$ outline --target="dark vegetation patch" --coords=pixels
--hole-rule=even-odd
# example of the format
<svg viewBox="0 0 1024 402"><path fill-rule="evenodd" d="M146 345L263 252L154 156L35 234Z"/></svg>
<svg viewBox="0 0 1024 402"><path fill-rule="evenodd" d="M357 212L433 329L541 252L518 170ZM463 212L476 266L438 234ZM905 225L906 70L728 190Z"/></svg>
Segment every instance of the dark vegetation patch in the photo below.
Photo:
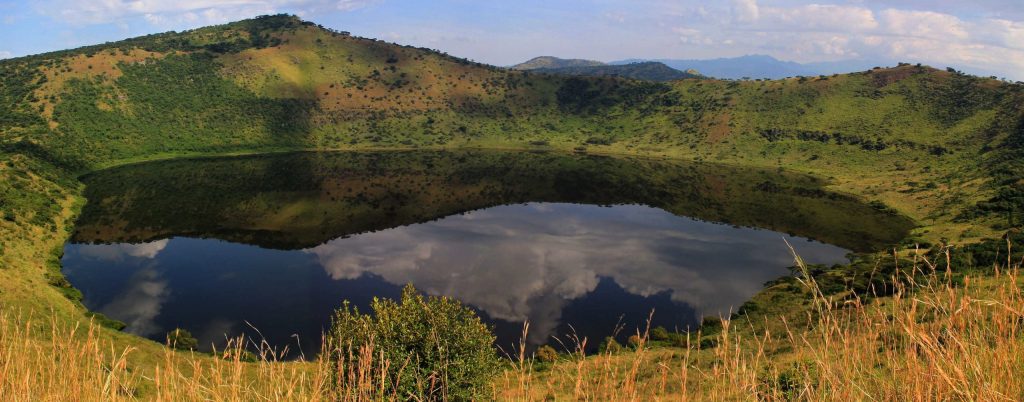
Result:
<svg viewBox="0 0 1024 402"><path fill-rule="evenodd" d="M592 79L576 77L570 77L563 81L556 93L559 106L563 111L574 113L593 114L603 109L615 106L626 108L632 108L640 105L649 99L657 97L665 98L669 93L671 89L668 85L657 83L631 82L613 78Z"/></svg>
<svg viewBox="0 0 1024 402"><path fill-rule="evenodd" d="M990 137L1006 136L1001 145L988 150L989 160L984 163L992 178L987 187L996 195L963 211L955 220L962 222L967 222L981 218L988 218L994 220L992 226L998 229L1020 228L1024 223L1024 111L1021 107L1024 103L1024 89L1016 85L1011 96L1007 96L998 110L997 117L989 129Z"/></svg>
<svg viewBox="0 0 1024 402"><path fill-rule="evenodd" d="M839 132L829 132L813 130L770 128L759 130L760 136L770 142L776 142L789 139L809 142L832 143L838 145L849 145L856 146L866 151L880 151L890 148L899 148L915 150L923 150L934 156L942 156L953 152L944 146L938 145L927 145L901 139L887 140L879 136L871 138L855 134L846 134Z"/></svg>

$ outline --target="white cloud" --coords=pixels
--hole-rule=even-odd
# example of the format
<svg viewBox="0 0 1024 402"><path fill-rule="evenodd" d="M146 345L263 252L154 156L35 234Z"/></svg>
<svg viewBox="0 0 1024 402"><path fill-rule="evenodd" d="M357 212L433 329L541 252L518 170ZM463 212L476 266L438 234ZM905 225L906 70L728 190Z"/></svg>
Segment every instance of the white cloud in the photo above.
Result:
<svg viewBox="0 0 1024 402"><path fill-rule="evenodd" d="M4 59L9 58L12 56L12 53L8 51L0 51L0 59Z"/></svg>
<svg viewBox="0 0 1024 402"><path fill-rule="evenodd" d="M867 31L877 28L879 24L871 10L861 7L812 4L808 5L788 8L763 8L759 27L770 30L796 32L805 31L838 32L860 32Z"/></svg>
<svg viewBox="0 0 1024 402"><path fill-rule="evenodd" d="M925 38L945 41L966 39L969 35L965 23L955 16L928 11L912 11L892 9L883 10L880 14L885 23L884 32L891 35L914 38Z"/></svg>
<svg viewBox="0 0 1024 402"><path fill-rule="evenodd" d="M1024 50L1024 22L1001 19L989 19L983 21L977 25L976 29L972 31L973 36L980 41L995 46L1003 47L1016 50Z"/></svg>
<svg viewBox="0 0 1024 402"><path fill-rule="evenodd" d="M686 44L709 45L713 44L713 40L709 37L705 36L698 29L678 27L680 28L673 28L673 30L679 37L680 42Z"/></svg>
<svg viewBox="0 0 1024 402"><path fill-rule="evenodd" d="M368 5L374 1L371 0L338 0L336 7L338 10L345 11L350 11L362 8Z"/></svg>
<svg viewBox="0 0 1024 402"><path fill-rule="evenodd" d="M734 0L732 10L734 16L737 21L744 22L752 22L758 20L760 17L760 11L756 0Z"/></svg>

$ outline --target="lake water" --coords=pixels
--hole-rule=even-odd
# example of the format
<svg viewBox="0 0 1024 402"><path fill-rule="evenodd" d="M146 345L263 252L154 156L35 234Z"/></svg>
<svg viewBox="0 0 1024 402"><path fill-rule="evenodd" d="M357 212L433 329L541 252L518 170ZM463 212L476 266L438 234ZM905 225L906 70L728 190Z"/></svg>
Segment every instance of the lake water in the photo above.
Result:
<svg viewBox="0 0 1024 402"><path fill-rule="evenodd" d="M571 333L588 337L592 346L619 327L623 338L645 324L653 309L653 325L680 330L696 325L704 315L729 315L770 280L788 274L793 260L787 240L808 263L841 264L849 250L867 251L902 239L912 223L844 196L823 191L819 181L805 176L716 165L579 155L484 151L476 152L305 153L251 157L181 160L132 165L85 176L87 202L63 259L64 274L84 294L86 307L127 323L126 331L160 341L175 327L188 329L205 345L222 345L227 337L245 334L275 345L314 354L333 310L346 299L365 311L373 297L397 298L403 285L412 283L425 294L451 296L474 308L495 331L499 345L507 350L519 340L523 321L530 321L529 344L550 343Z"/></svg>

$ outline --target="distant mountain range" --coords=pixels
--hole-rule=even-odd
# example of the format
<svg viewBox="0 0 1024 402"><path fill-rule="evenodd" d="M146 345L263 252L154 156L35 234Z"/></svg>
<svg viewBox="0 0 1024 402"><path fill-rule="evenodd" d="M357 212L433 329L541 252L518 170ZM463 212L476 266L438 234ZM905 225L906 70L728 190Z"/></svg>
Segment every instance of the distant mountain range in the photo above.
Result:
<svg viewBox="0 0 1024 402"><path fill-rule="evenodd" d="M767 55L747 55L738 57L699 60L695 59L629 59L613 61L609 63L594 60L580 59L563 59L551 56L541 56L510 67L516 70L533 70L559 74L592 76L613 75L645 80L662 81L702 76L727 79L760 78L774 79L797 76L816 76L867 70L880 65L878 61L860 60L852 60L832 62L800 63L789 61L783 61Z"/></svg>
<svg viewBox="0 0 1024 402"><path fill-rule="evenodd" d="M655 61L640 61L632 63L624 63L612 65L597 61L580 59L564 59L548 56L541 56L511 67L517 70L528 70L553 74L580 76L617 76L641 80L656 81L667 81L690 78L697 78L702 76L694 70L682 71L670 67L664 63Z"/></svg>
<svg viewBox="0 0 1024 402"><path fill-rule="evenodd" d="M676 69L694 69L709 77L732 79L749 78L753 79L762 78L774 79L797 76L808 76L827 75L857 71L864 71L880 65L878 61L860 60L851 60L832 62L802 63L779 60L767 55L746 55L738 57L700 60L672 59L657 59L653 60L639 59L629 59L610 62L614 65L621 65L647 61L657 61ZM892 64L896 63L882 63L881 65Z"/></svg>

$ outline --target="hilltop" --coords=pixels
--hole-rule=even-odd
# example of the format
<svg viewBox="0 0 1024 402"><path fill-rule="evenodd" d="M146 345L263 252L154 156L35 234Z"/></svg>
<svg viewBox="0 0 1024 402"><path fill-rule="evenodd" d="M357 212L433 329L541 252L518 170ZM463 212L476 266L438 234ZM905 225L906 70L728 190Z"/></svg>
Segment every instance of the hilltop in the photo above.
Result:
<svg viewBox="0 0 1024 402"><path fill-rule="evenodd" d="M618 77L659 82L701 77L695 70L691 69L684 72L657 61L640 61L629 63L607 64L599 61L580 59L565 59L549 56L540 56L510 67L514 70L528 71L570 76L600 77L605 76Z"/></svg>
<svg viewBox="0 0 1024 402"><path fill-rule="evenodd" d="M551 56L539 56L522 63L510 67L515 70L525 70L546 69L559 68L580 67L603 66L607 64L599 61L580 59L563 59Z"/></svg>
<svg viewBox="0 0 1024 402"><path fill-rule="evenodd" d="M572 76L583 76L594 77L609 76L658 82L671 81L692 78L702 78L701 75L690 72L679 71L659 62L640 62L631 64L615 65L585 66L550 68L536 68L531 71Z"/></svg>

